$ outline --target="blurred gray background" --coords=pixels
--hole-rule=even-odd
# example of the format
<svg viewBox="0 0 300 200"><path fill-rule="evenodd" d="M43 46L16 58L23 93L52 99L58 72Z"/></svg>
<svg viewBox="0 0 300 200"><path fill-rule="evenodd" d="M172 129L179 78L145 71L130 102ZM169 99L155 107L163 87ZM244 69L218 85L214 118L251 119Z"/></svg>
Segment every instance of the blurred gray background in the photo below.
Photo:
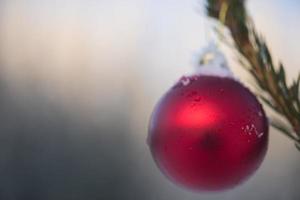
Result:
<svg viewBox="0 0 300 200"><path fill-rule="evenodd" d="M123 200L127 199L156 200L257 199L270 199L295 200L300 199L300 155L289 140L274 130L270 129L270 143L268 153L261 167L251 179L235 189L220 193L198 193L187 191L172 184L162 175L153 162L146 143L148 120L154 105L160 97L181 75L193 71L192 58L195 51L205 46L210 39L210 22L205 18L203 1L160 0L0 0L0 200L87 200L112 199ZM299 46L300 24L300 3L296 0L275 0L271 1L249 0L248 7L260 32L264 34L276 60L281 59L286 66L287 74L290 80L300 71ZM239 78L247 83L246 73L228 55L232 69Z"/></svg>

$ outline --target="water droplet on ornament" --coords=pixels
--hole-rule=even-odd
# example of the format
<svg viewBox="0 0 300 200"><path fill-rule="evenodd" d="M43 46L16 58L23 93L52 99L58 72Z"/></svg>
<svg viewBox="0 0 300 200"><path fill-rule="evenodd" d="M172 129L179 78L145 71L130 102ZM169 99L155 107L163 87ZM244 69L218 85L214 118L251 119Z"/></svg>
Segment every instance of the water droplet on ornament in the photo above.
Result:
<svg viewBox="0 0 300 200"><path fill-rule="evenodd" d="M197 104L196 103L192 103L191 106L191 108L195 108Z"/></svg>
<svg viewBox="0 0 300 200"><path fill-rule="evenodd" d="M194 101L199 102L201 101L202 97L198 96L197 95L194 99Z"/></svg>
<svg viewBox="0 0 300 200"><path fill-rule="evenodd" d="M197 92L193 90L194 91L189 92L186 96L190 98L191 97L195 97L193 96L197 95Z"/></svg>
<svg viewBox="0 0 300 200"><path fill-rule="evenodd" d="M258 138L262 137L264 133L262 132L258 132L258 131L254 124L250 124L252 125L247 125L244 127L242 127L242 131L243 130L245 134L252 135L254 135L258 137Z"/></svg>
<svg viewBox="0 0 300 200"><path fill-rule="evenodd" d="M258 137L259 138L260 138L265 134L262 132L257 135Z"/></svg>
<svg viewBox="0 0 300 200"><path fill-rule="evenodd" d="M190 81L191 80L187 77L183 76L180 80L180 82L181 82L183 86L185 86L189 85Z"/></svg>

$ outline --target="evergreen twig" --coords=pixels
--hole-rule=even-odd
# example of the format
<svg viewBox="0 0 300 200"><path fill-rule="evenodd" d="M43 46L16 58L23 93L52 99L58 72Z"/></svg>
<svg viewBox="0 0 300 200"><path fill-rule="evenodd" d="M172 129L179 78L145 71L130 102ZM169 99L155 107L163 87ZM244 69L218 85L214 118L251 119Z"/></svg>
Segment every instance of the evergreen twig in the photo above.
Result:
<svg viewBox="0 0 300 200"><path fill-rule="evenodd" d="M243 66L247 69L254 79L262 94L258 95L262 101L278 114L278 116L272 116L271 123L272 126L277 129L295 142L297 149L300 150L300 100L299 96L300 76L289 85L286 83L286 75L283 64L280 63L276 66L275 66L269 49L265 41L257 32L251 19L248 15L245 6L246 0L207 0L206 8L208 16L216 19L227 27L230 33L234 43L234 48L247 63L243 62L247 66ZM288 123L278 123L277 117L284 117ZM226 14L224 17L223 8L225 3L226 7Z"/></svg>

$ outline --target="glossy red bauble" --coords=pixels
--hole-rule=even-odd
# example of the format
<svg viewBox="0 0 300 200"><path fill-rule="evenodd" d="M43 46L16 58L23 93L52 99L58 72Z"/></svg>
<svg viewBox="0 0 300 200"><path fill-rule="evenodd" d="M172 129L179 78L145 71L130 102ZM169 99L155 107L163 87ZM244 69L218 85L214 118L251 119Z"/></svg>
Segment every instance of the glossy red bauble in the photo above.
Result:
<svg viewBox="0 0 300 200"><path fill-rule="evenodd" d="M266 153L268 142L268 123L264 111L254 95L246 88L238 82L231 78L205 75L200 76L195 75L188 77L184 77L172 88L165 94L156 107L152 115L149 128L148 142L154 159L161 171L171 180L177 184L193 190L221 190L234 187L248 178L260 165Z"/></svg>

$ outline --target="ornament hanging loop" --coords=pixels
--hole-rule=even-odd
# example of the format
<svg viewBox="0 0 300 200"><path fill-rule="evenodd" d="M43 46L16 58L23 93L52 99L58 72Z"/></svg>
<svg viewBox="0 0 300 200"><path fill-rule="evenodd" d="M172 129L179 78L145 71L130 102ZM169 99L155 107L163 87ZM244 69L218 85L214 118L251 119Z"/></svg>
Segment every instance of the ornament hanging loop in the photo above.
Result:
<svg viewBox="0 0 300 200"><path fill-rule="evenodd" d="M217 24L216 29L218 33L218 38L214 40L216 41L211 41L206 48L202 49L200 54L198 58L200 58L197 63L197 73L200 75L214 75L218 76L235 78L229 68L227 62L226 58L224 54L220 49L220 41L222 40L222 36L224 33L225 26L227 13L228 13L229 4L225 1L224 0L221 4L219 18L220 23Z"/></svg>
<svg viewBox="0 0 300 200"><path fill-rule="evenodd" d="M221 35L223 35L226 21L226 17L228 12L229 4L225 1L224 0L221 4L221 6L219 16L219 20L221 23L222 24L218 24L216 28L219 33L218 32L219 39L216 39L216 42L210 42L210 43L207 48L206 48L201 52L199 65L201 66L206 65L211 65L211 64L226 68L227 64L225 57L221 51L219 50L220 46L220 40L222 40Z"/></svg>

